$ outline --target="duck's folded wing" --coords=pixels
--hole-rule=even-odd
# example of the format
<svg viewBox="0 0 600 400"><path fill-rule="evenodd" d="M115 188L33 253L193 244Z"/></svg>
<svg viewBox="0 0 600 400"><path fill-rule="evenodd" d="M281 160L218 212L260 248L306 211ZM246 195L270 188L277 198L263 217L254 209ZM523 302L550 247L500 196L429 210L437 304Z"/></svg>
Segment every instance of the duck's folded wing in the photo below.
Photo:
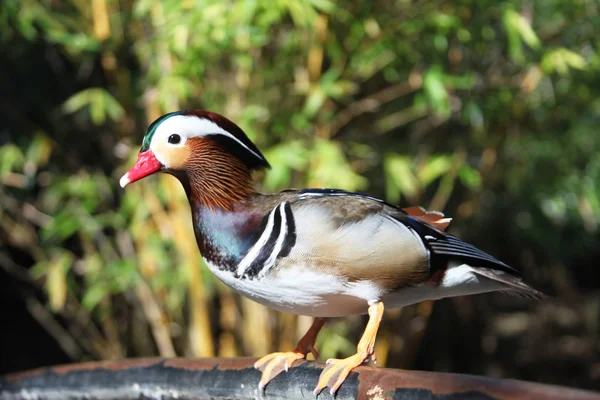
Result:
<svg viewBox="0 0 600 400"><path fill-rule="evenodd" d="M320 189L295 192L288 191L280 198L282 202L266 217L267 222L261 240L260 253L265 260L271 260L260 271L261 277L280 268L307 268L325 273L341 276L350 281L370 280L378 283L388 291L418 285L444 273L447 268L458 263L470 265L476 274L480 268L480 275L507 285L507 291L534 291L521 280L518 271L475 247L443 231L450 221L440 213L426 211L420 208L400 209L370 196L336 190ZM281 252L275 255L273 248Z"/></svg>
<svg viewBox="0 0 600 400"><path fill-rule="evenodd" d="M388 205L371 197L355 195L345 192L320 191L316 193L286 191L260 201L262 205L269 204L256 242L242 258L237 270L238 276L259 279L286 269L304 269L319 273L336 276L346 282L368 281L377 282L387 290L415 285L427 280L429 273L428 254L424 244L412 228L395 219L385 211Z"/></svg>
<svg viewBox="0 0 600 400"><path fill-rule="evenodd" d="M428 211L421 207L412 207L400 209L379 199L361 194L329 189L320 189L316 190L306 190L298 192L299 198L308 200L297 203L296 210L311 217L311 210L314 215L319 215L322 220L331 220L336 225L342 226L349 223L357 223L364 224L374 217L385 218L395 221L387 224L396 225L401 225L402 236L412 239L417 236L421 243L428 251L430 259L431 274L446 267L449 261L463 261L467 263L495 268L517 273L518 271L481 250L444 231L448 226L451 220L438 211ZM361 234L369 234L368 229L364 226L358 225ZM384 242L390 242L392 238L378 237ZM366 229L366 233L361 228Z"/></svg>

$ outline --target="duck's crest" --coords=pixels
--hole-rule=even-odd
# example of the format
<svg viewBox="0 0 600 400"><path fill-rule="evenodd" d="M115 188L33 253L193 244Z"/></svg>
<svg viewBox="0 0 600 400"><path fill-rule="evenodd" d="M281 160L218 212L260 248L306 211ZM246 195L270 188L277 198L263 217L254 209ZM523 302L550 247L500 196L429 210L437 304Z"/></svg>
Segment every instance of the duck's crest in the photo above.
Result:
<svg viewBox="0 0 600 400"><path fill-rule="evenodd" d="M181 110L176 112L173 112L163 115L152 122L148 128L146 133L143 139L142 147L140 152L148 151L153 137L159 125L165 120L172 116L176 115L180 115L182 114Z"/></svg>

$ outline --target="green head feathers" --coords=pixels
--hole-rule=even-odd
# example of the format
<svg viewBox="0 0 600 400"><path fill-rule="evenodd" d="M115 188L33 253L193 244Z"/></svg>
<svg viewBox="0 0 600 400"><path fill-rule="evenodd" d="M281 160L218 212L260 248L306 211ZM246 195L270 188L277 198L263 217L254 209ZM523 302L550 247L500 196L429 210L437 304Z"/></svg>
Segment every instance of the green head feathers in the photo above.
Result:
<svg viewBox="0 0 600 400"><path fill-rule="evenodd" d="M143 139L142 146L140 152L148 151L153 137L159 125L165 120L170 117L174 115L178 115L182 114L181 110L176 112L169 113L160 117L153 122L152 122L147 131Z"/></svg>

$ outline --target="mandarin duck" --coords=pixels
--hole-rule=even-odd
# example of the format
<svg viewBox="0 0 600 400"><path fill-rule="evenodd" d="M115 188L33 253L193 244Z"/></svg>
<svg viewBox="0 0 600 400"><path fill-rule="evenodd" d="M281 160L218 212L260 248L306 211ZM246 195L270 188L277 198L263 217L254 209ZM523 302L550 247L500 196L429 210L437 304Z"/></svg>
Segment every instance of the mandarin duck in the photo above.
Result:
<svg viewBox="0 0 600 400"><path fill-rule="evenodd" d="M258 360L254 366L263 372L258 386L262 390L269 381L309 353L319 356L313 345L327 318L368 313L368 322L354 355L344 359L329 359L317 382L315 395L328 386L334 395L351 370L373 356L375 338L385 308L401 307L426 300L496 291L532 298L542 298L542 294L524 282L518 271L490 255L446 232L450 220L437 212L429 212L419 207L401 209L375 197L336 189L285 190L272 194L263 194L253 190L251 172L269 167L267 160L239 127L221 115L205 111L178 111L161 116L148 127L136 164L119 180L122 187L157 172L165 172L174 176L181 182L189 200L197 244L207 267L225 284L248 298L279 311L315 317L314 322L294 351L270 354Z"/></svg>

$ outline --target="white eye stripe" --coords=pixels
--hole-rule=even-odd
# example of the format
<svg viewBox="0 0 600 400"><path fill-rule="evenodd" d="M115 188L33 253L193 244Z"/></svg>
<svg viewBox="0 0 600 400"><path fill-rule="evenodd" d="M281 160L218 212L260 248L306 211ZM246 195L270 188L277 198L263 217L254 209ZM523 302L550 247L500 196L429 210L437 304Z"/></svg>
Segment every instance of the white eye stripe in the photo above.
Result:
<svg viewBox="0 0 600 400"><path fill-rule="evenodd" d="M168 118L159 125L153 139L153 142L157 140L167 140L170 135L176 133L180 135L182 139L180 143L184 143L186 139L197 137L203 137L215 134L219 134L234 140L259 159L264 159L258 154L229 132L225 130L213 122L206 119L188 115L175 115Z"/></svg>

